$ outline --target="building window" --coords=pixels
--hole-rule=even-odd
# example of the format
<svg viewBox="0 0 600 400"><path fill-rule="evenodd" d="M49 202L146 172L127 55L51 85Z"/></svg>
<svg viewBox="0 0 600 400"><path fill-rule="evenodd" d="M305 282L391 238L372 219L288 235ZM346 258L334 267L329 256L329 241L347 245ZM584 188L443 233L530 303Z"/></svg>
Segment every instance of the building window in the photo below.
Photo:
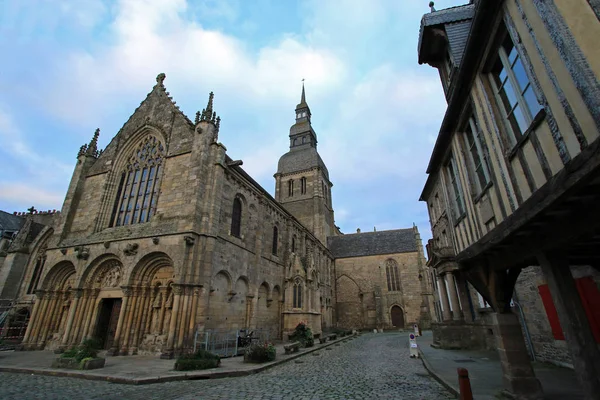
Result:
<svg viewBox="0 0 600 400"><path fill-rule="evenodd" d="M492 85L507 127L510 144L514 145L531 124L536 114L542 107L536 97L529 79L520 57L508 33L504 30L505 38L497 53L490 72Z"/></svg>
<svg viewBox="0 0 600 400"><path fill-rule="evenodd" d="M475 194L479 194L483 190L490 180L488 162L484 148L484 139L473 117L471 117L465 129L465 141L468 149L470 170L473 182L474 190Z"/></svg>
<svg viewBox="0 0 600 400"><path fill-rule="evenodd" d="M394 260L388 259L385 264L386 270L386 274L388 287L388 291L397 291L401 290L400 284L400 280L399 271L397 264Z"/></svg>
<svg viewBox="0 0 600 400"><path fill-rule="evenodd" d="M301 185L301 194L306 194L306 181L307 181L305 177L302 177L300 181Z"/></svg>
<svg viewBox="0 0 600 400"><path fill-rule="evenodd" d="M293 196L294 190L294 183L293 179L290 179L288 182L288 196L291 197Z"/></svg>
<svg viewBox="0 0 600 400"><path fill-rule="evenodd" d="M116 206L113 212L113 222L111 226L117 226L148 222L155 213L162 172L162 163L164 156L164 148L161 142L153 136L147 136L130 157L121 177L117 199Z"/></svg>
<svg viewBox="0 0 600 400"><path fill-rule="evenodd" d="M291 252L294 253L296 248L296 237L294 236L292 237L291 246Z"/></svg>
<svg viewBox="0 0 600 400"><path fill-rule="evenodd" d="M35 290L38 285L41 275L46 259L45 255L37 259L30 284L27 290L27 294L33 294Z"/></svg>
<svg viewBox="0 0 600 400"><path fill-rule="evenodd" d="M293 286L293 308L298 308L298 309L302 308L302 291L303 287L302 283L300 279L296 279L296 280Z"/></svg>
<svg viewBox="0 0 600 400"><path fill-rule="evenodd" d="M309 137L305 136L303 137L302 138L302 143L306 143L308 142L308 138Z"/></svg>
<svg viewBox="0 0 600 400"><path fill-rule="evenodd" d="M242 208L242 204L240 199L236 197L233 202L232 216L231 229L231 235L236 237L240 237L241 233L241 226Z"/></svg>
<svg viewBox="0 0 600 400"><path fill-rule="evenodd" d="M273 255L277 255L278 245L278 229L275 225L273 228L272 253Z"/></svg>
<svg viewBox="0 0 600 400"><path fill-rule="evenodd" d="M456 213L456 217L460 217L465 211L464 200L460 183L457 173L457 168L454 157L451 155L449 160L446 166L447 175L451 185L450 184L451 197L453 201L454 210Z"/></svg>

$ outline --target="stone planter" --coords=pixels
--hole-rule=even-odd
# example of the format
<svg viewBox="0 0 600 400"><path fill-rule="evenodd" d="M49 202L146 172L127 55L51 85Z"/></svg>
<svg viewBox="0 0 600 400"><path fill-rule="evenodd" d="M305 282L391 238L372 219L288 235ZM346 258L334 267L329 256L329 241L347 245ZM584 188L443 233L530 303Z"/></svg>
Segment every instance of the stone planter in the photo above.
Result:
<svg viewBox="0 0 600 400"><path fill-rule="evenodd" d="M92 358L94 359L84 360L80 363L80 369L84 370L88 370L102 368L105 366L105 358Z"/></svg>

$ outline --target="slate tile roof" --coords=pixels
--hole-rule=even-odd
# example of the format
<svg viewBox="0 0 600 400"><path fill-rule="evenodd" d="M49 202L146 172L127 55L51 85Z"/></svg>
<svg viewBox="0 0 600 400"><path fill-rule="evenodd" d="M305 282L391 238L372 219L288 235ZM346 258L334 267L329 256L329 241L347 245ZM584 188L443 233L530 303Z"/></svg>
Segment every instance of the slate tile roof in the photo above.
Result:
<svg viewBox="0 0 600 400"><path fill-rule="evenodd" d="M417 245L415 237L415 231L411 228L394 230L349 234L327 238L328 246L334 258L341 258L400 253L413 252L417 252Z"/></svg>
<svg viewBox="0 0 600 400"><path fill-rule="evenodd" d="M20 230L24 223L25 219L21 217L2 211L0 211L0 232L8 231L6 232L12 232Z"/></svg>

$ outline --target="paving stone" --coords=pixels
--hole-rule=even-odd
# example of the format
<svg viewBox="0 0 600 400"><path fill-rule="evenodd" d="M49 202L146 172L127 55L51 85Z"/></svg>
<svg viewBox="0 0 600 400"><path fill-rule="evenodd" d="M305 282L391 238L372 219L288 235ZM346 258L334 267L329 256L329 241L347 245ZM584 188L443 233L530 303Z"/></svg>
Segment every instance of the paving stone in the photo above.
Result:
<svg viewBox="0 0 600 400"><path fill-rule="evenodd" d="M260 373L242 377L207 380L181 381L147 385L127 385L79 379L21 374L0 373L0 399L6 399L122 399L142 400L161 399L224 399L364 399L368 398L389 399L423 399L432 400L453 398L449 392L427 374L421 363L410 359L408 349L403 345L406 340L404 335L384 333L365 335L340 347L328 347L329 352L322 357L302 357L302 363L286 363Z"/></svg>

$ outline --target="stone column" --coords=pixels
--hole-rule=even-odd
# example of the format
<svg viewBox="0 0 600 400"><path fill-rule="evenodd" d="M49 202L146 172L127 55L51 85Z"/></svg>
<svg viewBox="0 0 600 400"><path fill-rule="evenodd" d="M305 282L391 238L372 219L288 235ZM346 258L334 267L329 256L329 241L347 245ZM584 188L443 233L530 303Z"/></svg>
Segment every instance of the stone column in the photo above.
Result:
<svg viewBox="0 0 600 400"><path fill-rule="evenodd" d="M255 297L257 300L258 296L251 295L247 295L246 298L246 308L245 323L245 327L246 329L250 329L251 325L253 312L254 308L254 304L253 304Z"/></svg>
<svg viewBox="0 0 600 400"><path fill-rule="evenodd" d="M35 291L36 300L34 304L30 319L31 323L29 324L23 339L23 344L28 348L30 338L36 326L39 322L41 314L38 316L39 308L41 302L41 298L43 295L44 291L40 290Z"/></svg>
<svg viewBox="0 0 600 400"><path fill-rule="evenodd" d="M437 276L438 288L439 295L442 303L443 309L442 311L443 321L447 321L452 319L449 301L446 289L445 282L444 278L440 275Z"/></svg>
<svg viewBox="0 0 600 400"><path fill-rule="evenodd" d="M100 294L100 289L92 289L91 293L90 310L89 314L90 314L82 335L82 342L88 338L93 336L92 332L94 328L96 321L99 308L98 298L99 292Z"/></svg>
<svg viewBox="0 0 600 400"><path fill-rule="evenodd" d="M452 302L452 312L453 320L457 321L462 319L462 314L455 283L454 275L453 272L446 272L445 276L448 287L450 294L450 298Z"/></svg>
<svg viewBox="0 0 600 400"><path fill-rule="evenodd" d="M130 297L129 306L123 322L123 339L121 342L120 355L128 355L128 351L129 341L131 333L131 329L136 311L138 306L139 294L139 288L135 287L136 288L132 288L132 294Z"/></svg>
<svg viewBox="0 0 600 400"><path fill-rule="evenodd" d="M69 310L69 314L67 320L67 324L61 345L61 347L65 347L68 345L71 334L72 329L75 316L82 294L82 289L73 289L73 299L70 306Z"/></svg>
<svg viewBox="0 0 600 400"><path fill-rule="evenodd" d="M84 292L83 302L81 307L82 311L79 319L78 324L76 331L74 335L73 343L82 342L85 338L85 330L88 324L91 303L92 303L92 289L85 289Z"/></svg>
<svg viewBox="0 0 600 400"><path fill-rule="evenodd" d="M458 271L455 276L456 282L458 289L458 294L460 302L462 305L462 310L463 318L465 322L472 322L475 318L472 312L471 307L470 294L468 288L468 284L463 274Z"/></svg>
<svg viewBox="0 0 600 400"><path fill-rule="evenodd" d="M52 324L55 313L55 311L59 296L57 292L53 292L45 294L49 299L49 304L46 310L44 323L42 324L38 342L38 348L43 349L47 338L49 329Z"/></svg>
<svg viewBox="0 0 600 400"><path fill-rule="evenodd" d="M139 307L137 313L137 317L133 329L133 334L130 347L132 347L132 355L136 355L138 351L139 344L142 339L143 335L144 326L144 322L147 316L147 312L150 305L151 292L149 287L143 287L145 288L140 288L141 296L139 303Z"/></svg>
<svg viewBox="0 0 600 400"><path fill-rule="evenodd" d="M38 315L37 322L31 336L31 343L33 349L37 349L40 331L42 330L46 321L47 315L47 310L49 299L49 292L45 291L41 292L39 297L40 303Z"/></svg>
<svg viewBox="0 0 600 400"><path fill-rule="evenodd" d="M496 342L503 372L503 381L505 389L515 398L522 399L543 399L543 394L541 385L534 373L525 344L519 320L516 314L510 313L496 313L492 314L492 319L494 326Z"/></svg>
<svg viewBox="0 0 600 400"><path fill-rule="evenodd" d="M169 324L167 344L167 348L165 353L161 355L161 358L165 358L169 359L173 357L173 353L176 333L176 327L177 317L179 313L181 294L182 296L182 286L178 284L172 284L173 295L173 304L170 322Z"/></svg>
<svg viewBox="0 0 600 400"><path fill-rule="evenodd" d="M157 328L158 333L162 335L164 332L164 321L166 310L166 306L168 299L168 291L166 287L165 288L161 288L159 292L160 292L162 297L162 301L161 308L159 313L158 330ZM170 314L173 315L173 313Z"/></svg>
<svg viewBox="0 0 600 400"><path fill-rule="evenodd" d="M189 315L190 291L188 285L182 287L183 293L182 300L181 315L178 319L178 326L177 330L178 332L178 336L177 341L175 347L178 350L182 348L184 343L187 324L187 322Z"/></svg>
<svg viewBox="0 0 600 400"><path fill-rule="evenodd" d="M131 294L132 294L131 287L122 287L123 294L123 298L118 320L113 343L111 347L107 352L107 355L112 356L118 355L119 351L119 343L121 335L123 328L125 316L129 307L129 303Z"/></svg>
<svg viewBox="0 0 600 400"><path fill-rule="evenodd" d="M196 286L192 288L192 300L190 312L190 317L188 329L188 337L193 344L193 340L196 330L196 319L197 315L198 301L202 288Z"/></svg>
<svg viewBox="0 0 600 400"><path fill-rule="evenodd" d="M83 315L85 310L87 306L88 298L88 294L85 289L80 289L81 293L80 294L80 298L76 312L70 337L68 340L68 343L73 345L78 343L77 339L80 331L83 324Z"/></svg>
<svg viewBox="0 0 600 400"><path fill-rule="evenodd" d="M557 252L549 253L539 253L537 257L551 293L566 340L577 376L583 390L586 399L600 399L600 352L597 345L586 314L581 302L580 296L573 278L568 260L565 255Z"/></svg>

